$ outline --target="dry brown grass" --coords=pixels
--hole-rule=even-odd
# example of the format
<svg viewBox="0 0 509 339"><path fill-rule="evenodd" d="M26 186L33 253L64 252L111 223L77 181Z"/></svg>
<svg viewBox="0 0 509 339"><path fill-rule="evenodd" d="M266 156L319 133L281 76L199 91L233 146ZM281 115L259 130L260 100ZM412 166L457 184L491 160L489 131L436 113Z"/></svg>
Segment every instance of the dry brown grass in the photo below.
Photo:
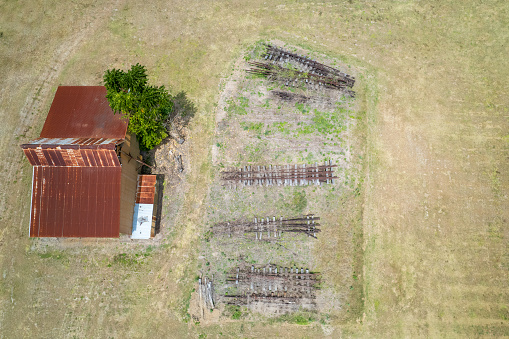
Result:
<svg viewBox="0 0 509 339"><path fill-rule="evenodd" d="M508 8L507 2L466 2L444 1L433 3L389 2L304 3L300 2L162 2L64 2L48 1L25 4L9 2L0 3L0 68L2 75L0 82L0 145L2 149L0 211L1 276L0 281L0 333L5 337L195 337L199 335L237 337L321 337L325 333L318 323L306 327L236 322L206 326L184 323L187 301L196 269L196 250L210 178L210 148L220 79L229 76L232 64L244 48L260 38L276 38L337 57L361 70L359 95L366 95L368 122L368 149L364 211L364 317L346 324L336 324L331 336L438 337L508 336L509 330L507 302L509 298L508 203L508 64L507 60ZM148 66L154 82L185 90L200 108L191 128L190 153L193 159L181 208L164 245L145 256L146 246L134 246L113 241L57 245L27 238L31 171L16 145L38 135L57 84L98 85L105 68L126 66L139 61ZM140 260L123 262L113 259L122 252Z"/></svg>

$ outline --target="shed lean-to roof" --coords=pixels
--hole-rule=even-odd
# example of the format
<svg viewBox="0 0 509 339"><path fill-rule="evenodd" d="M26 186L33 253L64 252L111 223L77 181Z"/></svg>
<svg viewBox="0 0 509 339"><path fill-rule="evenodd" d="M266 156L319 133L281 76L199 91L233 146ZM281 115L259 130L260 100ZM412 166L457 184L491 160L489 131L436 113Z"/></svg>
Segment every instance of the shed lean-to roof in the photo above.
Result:
<svg viewBox="0 0 509 339"><path fill-rule="evenodd" d="M102 86L61 86L57 90L45 123L39 138L31 141L21 146L25 154L33 167L32 196L30 230L30 237L119 237L121 166L114 147L124 140L127 130L127 121L114 114L106 99L106 89Z"/></svg>
<svg viewBox="0 0 509 339"><path fill-rule="evenodd" d="M153 204L154 202L155 193L156 175L139 175L138 178L136 198L136 203L149 204Z"/></svg>

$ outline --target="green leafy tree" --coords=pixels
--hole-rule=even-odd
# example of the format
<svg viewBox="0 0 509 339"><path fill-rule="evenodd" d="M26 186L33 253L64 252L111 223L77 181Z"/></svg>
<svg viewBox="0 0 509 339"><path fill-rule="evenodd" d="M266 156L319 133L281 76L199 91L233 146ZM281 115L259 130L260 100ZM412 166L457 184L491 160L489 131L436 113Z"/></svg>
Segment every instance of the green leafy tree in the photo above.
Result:
<svg viewBox="0 0 509 339"><path fill-rule="evenodd" d="M106 96L111 108L114 112L123 114L129 121L128 130L136 134L142 148L149 150L160 144L162 140L168 136L167 127L167 121L173 109L173 104L171 96L166 90L164 86L149 86L145 66L138 64L132 66L130 70L126 72L118 69L107 70L104 75L104 81L107 92Z"/></svg>

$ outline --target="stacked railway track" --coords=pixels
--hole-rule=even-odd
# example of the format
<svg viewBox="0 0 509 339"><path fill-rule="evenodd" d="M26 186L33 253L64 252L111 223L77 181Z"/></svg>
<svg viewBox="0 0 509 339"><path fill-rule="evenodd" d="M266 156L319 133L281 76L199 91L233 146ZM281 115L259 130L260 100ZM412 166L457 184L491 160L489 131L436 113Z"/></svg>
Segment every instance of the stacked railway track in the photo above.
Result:
<svg viewBox="0 0 509 339"><path fill-rule="evenodd" d="M258 302L274 304L280 306L289 305L297 309L302 306L308 308L316 306L314 300L316 298L315 291L319 289L319 285L321 278L320 274L316 272L312 272L306 268L297 268L279 267L275 265L257 266L252 265L251 267L239 267L231 271L226 280L227 284L231 286L236 291L224 295L225 301L228 304L249 306Z"/></svg>
<svg viewBox="0 0 509 339"><path fill-rule="evenodd" d="M292 165L246 166L239 168L227 169L221 173L221 178L225 185L235 186L239 184L243 186L256 186L254 185L267 186L280 185L289 186L306 186L312 184L318 185L325 184L334 184L334 179L337 179L333 169L338 165L333 165L331 161L327 161L323 166L318 166L316 162L314 166L309 166L305 164L301 165Z"/></svg>
<svg viewBox="0 0 509 339"><path fill-rule="evenodd" d="M255 74L282 80L287 86L291 85L296 87L296 83L301 83L303 82L310 85L316 85L323 86L334 89L345 89L350 86L346 82L340 79L327 76L323 76L318 74L304 72L283 67L277 64L257 62L248 62L248 64L254 67L247 70L248 73Z"/></svg>
<svg viewBox="0 0 509 339"><path fill-rule="evenodd" d="M340 90L344 93L353 97L355 94L351 89L355 83L355 78L334 68L318 62L307 57L296 54L270 44L266 44L266 51L262 56L262 62L256 61L251 61L247 63L252 67L246 70L249 73L262 76L272 80L280 81L287 86L298 87L302 85L310 86L315 88L322 87L336 90Z"/></svg>
<svg viewBox="0 0 509 339"><path fill-rule="evenodd" d="M301 65L304 71L313 75L324 77L336 78L344 83L348 87L352 88L355 82L355 78L334 68L318 62L307 57L296 54L270 44L267 44L267 50L262 56L266 61L279 62L288 62L291 60Z"/></svg>
<svg viewBox="0 0 509 339"><path fill-rule="evenodd" d="M253 222L237 221L227 222L215 224L212 228L213 236L224 236L228 237L253 239L259 241L276 241L280 239L285 232L297 234L301 234L317 239L317 233L321 232L319 222L320 218L311 214L302 217L286 219L273 217L261 218L254 218Z"/></svg>

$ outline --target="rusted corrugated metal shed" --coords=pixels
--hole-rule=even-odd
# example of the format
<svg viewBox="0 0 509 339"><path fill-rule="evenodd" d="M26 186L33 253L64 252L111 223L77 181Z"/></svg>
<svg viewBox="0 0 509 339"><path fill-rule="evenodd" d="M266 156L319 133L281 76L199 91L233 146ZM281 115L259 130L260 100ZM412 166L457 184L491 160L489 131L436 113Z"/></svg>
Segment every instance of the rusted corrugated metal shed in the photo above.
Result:
<svg viewBox="0 0 509 339"><path fill-rule="evenodd" d="M127 129L127 120L123 119L120 114L114 114L110 107L106 97L106 88L103 86L59 86L57 90L52 104L46 120L40 135L41 138L99 138L124 139Z"/></svg>
<svg viewBox="0 0 509 339"><path fill-rule="evenodd" d="M105 97L107 91L101 86L90 86L69 87L63 86L58 89L40 137L21 146L28 159L33 166L32 197L32 204L30 224L30 237L118 237L120 221L121 166L115 147L124 141L128 124L118 115L114 115Z"/></svg>
<svg viewBox="0 0 509 339"><path fill-rule="evenodd" d="M45 167L35 166L32 191L32 206L30 232L31 237L119 237L120 181L121 167L103 167L99 168L87 167Z"/></svg>

